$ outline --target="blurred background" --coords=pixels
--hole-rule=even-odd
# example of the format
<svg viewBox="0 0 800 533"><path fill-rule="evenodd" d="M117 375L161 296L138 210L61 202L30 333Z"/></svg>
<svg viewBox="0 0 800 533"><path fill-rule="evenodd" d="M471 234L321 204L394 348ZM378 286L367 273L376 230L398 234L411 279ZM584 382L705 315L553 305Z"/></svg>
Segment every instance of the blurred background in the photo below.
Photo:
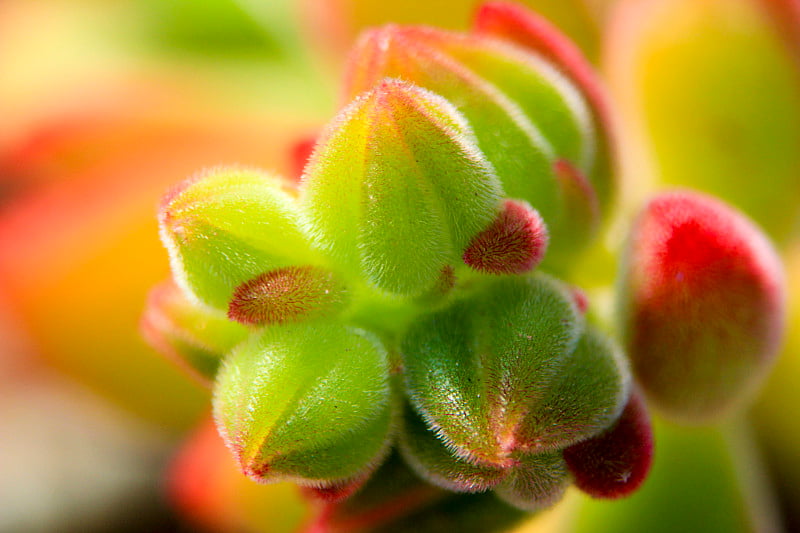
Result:
<svg viewBox="0 0 800 533"><path fill-rule="evenodd" d="M173 184L211 165L241 163L296 176L295 148L331 119L339 104L337 89L346 50L362 27L388 22L424 23L466 30L475 2L467 0L202 0L1 0L0 11L0 532L225 531L289 531L309 518L310 508L292 486L258 486L238 474L209 423L209 392L141 341L138 325L148 289L168 276L167 257L159 242L155 214L160 196ZM800 2L790 0L526 0L573 38L600 70L609 89L621 130L622 178L618 220L610 227L604 247L616 249L627 220L650 192L666 186L694 187L717 195L748 213L772 236L786 260L792 313L785 352L750 413L730 425L692 430L658 425L662 439L652 482L630 502L595 505L574 494L550 516L530 525L534 529L600 531L800 531L800 304ZM587 281L607 290L613 282L615 263L600 257ZM647 515L662 526L647 527Z"/></svg>

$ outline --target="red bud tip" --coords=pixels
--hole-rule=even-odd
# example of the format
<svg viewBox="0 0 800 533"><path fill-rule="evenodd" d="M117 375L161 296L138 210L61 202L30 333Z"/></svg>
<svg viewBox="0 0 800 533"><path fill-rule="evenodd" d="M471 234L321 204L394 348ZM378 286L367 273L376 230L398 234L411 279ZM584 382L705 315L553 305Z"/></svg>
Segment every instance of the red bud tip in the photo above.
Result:
<svg viewBox="0 0 800 533"><path fill-rule="evenodd" d="M329 311L343 304L345 297L345 290L337 281L333 273L314 266L292 266L268 271L237 287L229 304L228 317L238 322L249 325L277 324L301 320L309 315Z"/></svg>
<svg viewBox="0 0 800 533"><path fill-rule="evenodd" d="M262 464L258 463L256 458L251 464L242 465L242 472L248 477L253 480L260 483L266 483L267 481L270 470L270 466L267 464Z"/></svg>
<svg viewBox="0 0 800 533"><path fill-rule="evenodd" d="M500 214L490 226L473 238L463 255L463 261L473 269L492 274L518 274L533 270L542 260L546 251L549 238L546 226L537 212L524 202L513 200L505 200Z"/></svg>
<svg viewBox="0 0 800 533"><path fill-rule="evenodd" d="M649 416L640 395L634 391L630 398L618 421L609 429L600 435L564 449L563 455L569 469L573 475L576 486L594 498L615 499L630 495L640 487L649 473L653 457L653 436Z"/></svg>

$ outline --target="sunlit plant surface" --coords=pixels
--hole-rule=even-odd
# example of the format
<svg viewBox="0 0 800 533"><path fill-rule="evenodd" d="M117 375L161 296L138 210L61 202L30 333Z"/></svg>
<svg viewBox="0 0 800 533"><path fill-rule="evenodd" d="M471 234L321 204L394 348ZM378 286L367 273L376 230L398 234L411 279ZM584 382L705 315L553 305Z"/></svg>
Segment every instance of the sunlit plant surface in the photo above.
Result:
<svg viewBox="0 0 800 533"><path fill-rule="evenodd" d="M663 193L647 202L629 228L616 285L615 313L598 312L575 278L614 213L619 152L626 140L618 135L603 91L579 49L541 17L514 4L490 1L477 10L472 30L463 34L429 27L390 25L365 32L348 57L340 110L316 140L308 158L299 149L301 176L279 176L242 166L211 168L176 186L164 197L159 214L161 236L170 256L173 279L153 290L143 322L146 339L212 387L215 425L244 474L260 482L293 481L320 503L307 531L502 530L558 502L571 484L594 498L628 497L646 483L654 446L649 410L680 423L707 424L729 415L750 397L770 368L783 334L785 309L782 267L769 241L752 222L719 199L685 189Z"/></svg>

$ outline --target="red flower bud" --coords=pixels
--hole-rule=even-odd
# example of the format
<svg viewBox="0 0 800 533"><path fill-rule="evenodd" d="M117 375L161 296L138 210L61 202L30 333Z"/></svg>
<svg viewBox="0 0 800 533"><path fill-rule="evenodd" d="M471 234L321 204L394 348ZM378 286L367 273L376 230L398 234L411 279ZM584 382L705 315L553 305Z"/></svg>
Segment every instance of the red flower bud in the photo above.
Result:
<svg viewBox="0 0 800 533"><path fill-rule="evenodd" d="M776 354L784 328L785 309L782 267L768 240L749 220L716 199L691 192L679 192L659 196L650 202L636 223L621 281L623 292L621 300L623 324L627 347L636 375L649 399L658 407L676 418L686 420L708 420L739 402L762 378Z"/></svg>

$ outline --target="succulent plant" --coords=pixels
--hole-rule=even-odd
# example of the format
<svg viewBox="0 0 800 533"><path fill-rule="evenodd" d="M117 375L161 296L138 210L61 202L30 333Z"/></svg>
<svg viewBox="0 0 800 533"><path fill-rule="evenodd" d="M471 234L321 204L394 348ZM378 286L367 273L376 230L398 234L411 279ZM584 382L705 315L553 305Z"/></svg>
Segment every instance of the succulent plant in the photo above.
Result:
<svg viewBox="0 0 800 533"><path fill-rule="evenodd" d="M344 105L310 150L304 141L296 155L305 164L298 182L242 168L216 168L168 192L160 211L161 235L170 255L174 284L155 291L143 321L150 342L213 381L215 424L243 472L260 483L291 479L324 501L314 531L340 531L363 513L384 518L366 521L365 529L407 531L413 518L441 513L460 524L467 505L484 506L499 526L556 503L571 483L596 498L616 498L633 493L645 480L652 460L653 440L647 403L675 417L708 420L719 416L766 372L782 333L781 267L760 230L720 202L687 191L654 198L634 224L619 284L619 321L599 321L584 292L571 284L570 271L596 236L613 208L616 137L607 103L589 66L567 39L532 13L511 4L492 1L478 10L474 31L459 34L425 27L386 26L366 33L353 49L344 85ZM414 481L390 488L387 471Z"/></svg>

